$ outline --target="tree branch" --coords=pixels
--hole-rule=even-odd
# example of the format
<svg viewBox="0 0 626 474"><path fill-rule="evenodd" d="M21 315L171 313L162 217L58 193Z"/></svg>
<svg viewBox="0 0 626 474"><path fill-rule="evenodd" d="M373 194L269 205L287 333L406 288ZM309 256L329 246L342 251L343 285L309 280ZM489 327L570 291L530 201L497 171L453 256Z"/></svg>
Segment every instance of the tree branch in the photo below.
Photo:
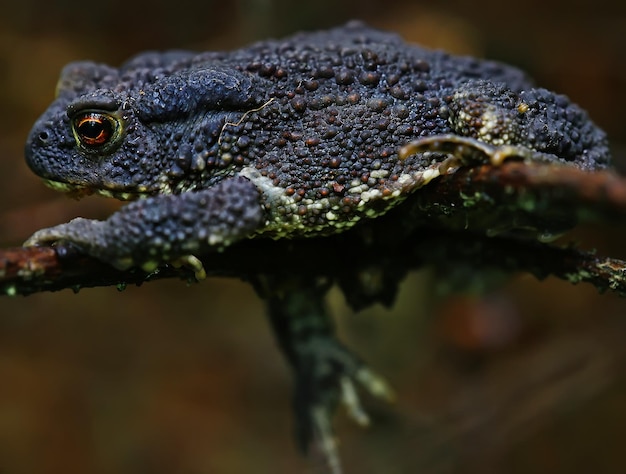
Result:
<svg viewBox="0 0 626 474"><path fill-rule="evenodd" d="M417 192L403 204L381 217L340 235L302 239L284 240L254 239L238 243L222 252L200 256L208 274L249 279L258 274L293 274L326 276L337 279L345 279L374 268L383 268L388 275L400 276L409 270L426 265L454 265L466 263L473 266L494 267L513 272L526 270L539 278L551 275L576 283L582 281L590 283L601 291L610 290L626 293L626 261L600 257L569 247L564 248L510 237L488 237L482 232L455 231L438 228L442 216L483 214L507 207L518 209L522 203L533 202L535 211L574 209L583 217L622 218L626 217L626 180L609 172L590 173L569 167L508 162L498 167L487 166L460 169L435 181ZM56 247L14 248L0 250L0 292L11 295L99 286L138 284L155 279L176 277L193 281L193 271L166 266L149 275L139 270L120 271L85 255L72 246L60 245Z"/></svg>

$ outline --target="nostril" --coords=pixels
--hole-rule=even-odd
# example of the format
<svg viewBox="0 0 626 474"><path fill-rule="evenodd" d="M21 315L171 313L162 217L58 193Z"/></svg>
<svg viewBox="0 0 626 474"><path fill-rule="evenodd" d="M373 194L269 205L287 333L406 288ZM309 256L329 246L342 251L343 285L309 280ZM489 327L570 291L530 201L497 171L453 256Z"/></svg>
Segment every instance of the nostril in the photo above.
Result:
<svg viewBox="0 0 626 474"><path fill-rule="evenodd" d="M41 133L40 131L39 138L40 142L45 143L48 141L49 137L49 136L48 132L44 131L42 131Z"/></svg>

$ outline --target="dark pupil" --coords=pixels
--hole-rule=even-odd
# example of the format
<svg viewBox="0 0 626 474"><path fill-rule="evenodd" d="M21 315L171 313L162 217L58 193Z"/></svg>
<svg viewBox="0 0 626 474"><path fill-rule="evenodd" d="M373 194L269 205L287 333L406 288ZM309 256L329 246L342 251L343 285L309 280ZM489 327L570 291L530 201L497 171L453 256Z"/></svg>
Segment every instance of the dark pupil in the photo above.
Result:
<svg viewBox="0 0 626 474"><path fill-rule="evenodd" d="M113 132L113 126L110 120L104 115L95 113L91 113L80 117L76 121L76 127L77 133L84 145L92 146L103 145L109 140Z"/></svg>

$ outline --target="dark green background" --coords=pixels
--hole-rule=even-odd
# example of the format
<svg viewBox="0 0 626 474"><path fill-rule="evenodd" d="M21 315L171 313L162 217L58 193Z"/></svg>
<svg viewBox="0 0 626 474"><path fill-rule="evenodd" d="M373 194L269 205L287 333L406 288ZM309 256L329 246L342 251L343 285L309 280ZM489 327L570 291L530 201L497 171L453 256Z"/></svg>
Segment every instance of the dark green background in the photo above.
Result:
<svg viewBox="0 0 626 474"><path fill-rule="evenodd" d="M262 306L248 286L237 281L214 279L189 287L179 281L161 281L121 292L108 288L0 299L0 474L148 474L321 473L298 456L291 441L290 376L262 316ZM399 396L392 408L368 400L375 426L365 432L337 417L342 451L347 473L553 473L624 472L626 461L622 441L626 435L626 301L552 279L542 282L522 274L482 297L442 296L431 272L423 271L408 278L393 311L376 307L353 317L336 290L329 298L344 338L391 381ZM136 2L115 0L86 2L21 0L2 7L0 18L0 244L17 245L35 230L78 216L105 217L117 207L116 202L94 198L76 203L45 188L23 163L22 148L30 126L52 99L58 71L70 60L89 59L116 64L141 50L171 48L230 49L264 37L278 37L300 29L319 29L357 17L422 44L512 62L529 71L541 84L564 93L589 110L594 120L609 132L620 169L621 143L626 142L626 7L606 0L501 2L487 1L414 2L385 0L295 2L281 1L216 2L191 0ZM618 223L597 223L583 227L570 238L610 256L626 258L625 226Z"/></svg>

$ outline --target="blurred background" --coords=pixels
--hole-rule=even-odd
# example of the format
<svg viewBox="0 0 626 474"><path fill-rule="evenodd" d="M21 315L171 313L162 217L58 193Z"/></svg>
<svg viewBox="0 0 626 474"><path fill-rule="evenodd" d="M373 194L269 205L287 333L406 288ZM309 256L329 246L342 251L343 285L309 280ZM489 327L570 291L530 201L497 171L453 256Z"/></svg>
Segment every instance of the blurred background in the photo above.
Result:
<svg viewBox="0 0 626 474"><path fill-rule="evenodd" d="M161 281L120 291L108 288L0 299L0 474L166 474L323 473L319 462L306 463L292 443L291 374L275 347L259 301L249 286L236 280L212 279L189 287L180 281ZM626 469L623 440L626 435L626 300L610 294L600 295L588 285L573 286L551 278L540 282L527 275L515 275L483 296L445 295L431 271L423 270L405 280L394 309L373 308L353 315L337 290L328 298L344 340L390 380L399 395L393 407L366 398L374 426L364 431L349 423L342 412L336 419L346 473L620 473ZM30 126L52 99L59 70L69 61L86 59L115 64L144 49L232 49L258 39L282 36L298 30L326 28L356 18L428 46L505 61L526 69L543 86L563 92L585 108L610 135L618 169L625 169L623 145L626 141L626 4L611 0L527 1L508 4L498 1L319 0L315 2L158 0L93 2L22 0L1 5L0 33L0 245L17 246L35 230L79 216L103 218L118 208L114 201L95 198L74 202L46 188L25 166L21 152ZM580 226L568 239L606 255L626 258L624 223L595 223Z"/></svg>

